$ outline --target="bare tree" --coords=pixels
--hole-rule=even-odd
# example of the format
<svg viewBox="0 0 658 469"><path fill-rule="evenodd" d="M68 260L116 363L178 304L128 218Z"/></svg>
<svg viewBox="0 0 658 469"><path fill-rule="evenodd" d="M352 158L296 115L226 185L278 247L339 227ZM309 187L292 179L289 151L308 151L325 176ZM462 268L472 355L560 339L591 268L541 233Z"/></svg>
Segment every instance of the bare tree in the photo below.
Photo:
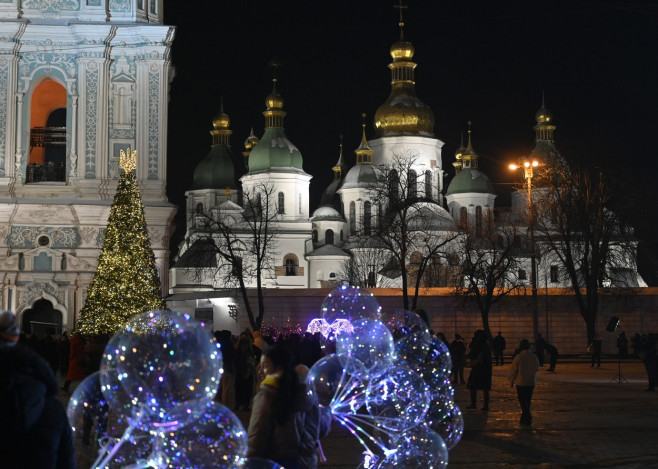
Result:
<svg viewBox="0 0 658 469"><path fill-rule="evenodd" d="M487 217L483 217L481 225L477 230L467 226L462 227L465 234L461 239L462 280L456 287L456 293L465 298L474 298L481 315L483 328L490 337L489 314L494 304L514 291L524 288L523 282L518 275L519 259L522 253L519 243L519 233L517 227L507 219L496 225L492 215Z"/></svg>
<svg viewBox="0 0 658 469"><path fill-rule="evenodd" d="M358 241L344 246L350 253L350 257L341 262L340 268L338 273L339 281L345 283L363 288L386 288L392 286L392 281L388 276L380 274L389 259L388 253L375 243L375 240L367 239L360 243Z"/></svg>
<svg viewBox="0 0 658 469"><path fill-rule="evenodd" d="M368 197L376 208L377 216L372 219L365 218L361 221L357 237L362 242L369 239L388 255L389 259L381 272L391 277L400 278L401 284L403 307L407 310L416 308L420 286L428 286L428 267L433 265L442 257L446 258L452 241L458 237L455 225L449 215L439 204L427 197L419 187L414 165L418 158L417 154L410 151L395 155L392 164L379 167L377 182L368 186ZM415 292L410 302L409 289L415 287ZM413 252L414 257L412 266L410 257Z"/></svg>
<svg viewBox="0 0 658 469"><path fill-rule="evenodd" d="M260 329L265 313L263 285L262 281L265 274L273 272L273 259L276 248L275 229L280 216L276 204L274 189L272 185L265 183L256 186L251 192L244 191L242 195L242 207L232 203L225 203L206 211L196 211L191 215L196 218L197 229L193 235L194 243L199 247L194 255L198 257L199 263L192 260L191 265L205 265L205 269L195 269L195 276L209 275L216 283L239 289L252 329ZM255 283L257 296L257 313L251 302L247 290ZM208 261L214 257L215 262Z"/></svg>
<svg viewBox="0 0 658 469"><path fill-rule="evenodd" d="M613 290L617 294L624 292L630 294L640 281L636 267L636 244L631 227L624 224L611 207L614 198L623 194L614 192L611 179L596 167L586 167L573 164L569 165L563 159L559 158L545 163L544 170L538 174L536 185L538 189L533 193L538 240L544 255L557 260L575 296L581 315L585 322L589 342L597 334L596 327L600 295Z"/></svg>

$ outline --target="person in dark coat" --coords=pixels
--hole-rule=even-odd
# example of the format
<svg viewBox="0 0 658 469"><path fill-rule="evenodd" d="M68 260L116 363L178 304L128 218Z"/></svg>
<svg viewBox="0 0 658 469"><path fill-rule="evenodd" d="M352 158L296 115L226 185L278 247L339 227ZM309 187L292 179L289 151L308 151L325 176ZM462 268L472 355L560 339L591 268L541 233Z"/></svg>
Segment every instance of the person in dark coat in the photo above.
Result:
<svg viewBox="0 0 658 469"><path fill-rule="evenodd" d="M549 372L553 372L555 371L555 367L558 359L558 349L553 345L545 342L544 347L545 351L549 354L549 367L547 371Z"/></svg>
<svg viewBox="0 0 658 469"><path fill-rule="evenodd" d="M545 340L541 335L542 334L537 334L537 336L535 339L535 353L537 357L539 360L540 366L543 366L544 362L544 353L546 341Z"/></svg>
<svg viewBox="0 0 658 469"><path fill-rule="evenodd" d="M602 339L596 334L592 341L592 346L593 350L591 363L591 367L594 367L595 363L597 364L597 367L600 367L601 362L602 346Z"/></svg>
<svg viewBox="0 0 658 469"><path fill-rule="evenodd" d="M249 410L253 393L254 379L256 370L257 358L256 353L247 332L242 332L239 337L235 347L235 400L236 402L235 409Z"/></svg>
<svg viewBox="0 0 658 469"><path fill-rule="evenodd" d="M466 346L461 335L455 333L455 339L450 344L449 348L452 360L452 371L451 376L453 384L459 383L463 384L465 383L464 374L464 370L466 363Z"/></svg>
<svg viewBox="0 0 658 469"><path fill-rule="evenodd" d="M482 390L484 395L484 403L482 410L489 411L489 397L492 381L492 361L491 348L488 342L487 336L485 330L477 330L474 334L473 338L469 347L470 348L468 356L471 369L468 380L467 385L470 391L471 403L467 408L472 409L476 409L476 390Z"/></svg>
<svg viewBox="0 0 658 469"><path fill-rule="evenodd" d="M0 316L0 441L1 467L29 469L75 469L76 466L71 428L64 408L56 398L58 386L55 376L49 364L34 351L22 345L16 345L18 338L18 329L15 325L15 316L9 312L3 312Z"/></svg>
<svg viewBox="0 0 658 469"><path fill-rule="evenodd" d="M495 365L504 365L504 351L506 347L506 341L501 332L499 331L497 335L493 339L492 346L494 354Z"/></svg>

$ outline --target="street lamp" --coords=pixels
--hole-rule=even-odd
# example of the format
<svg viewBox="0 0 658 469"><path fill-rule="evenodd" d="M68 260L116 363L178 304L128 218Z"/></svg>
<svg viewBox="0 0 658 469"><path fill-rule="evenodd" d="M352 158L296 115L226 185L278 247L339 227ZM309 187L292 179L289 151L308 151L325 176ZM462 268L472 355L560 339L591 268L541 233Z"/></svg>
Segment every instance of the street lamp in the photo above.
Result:
<svg viewBox="0 0 658 469"><path fill-rule="evenodd" d="M538 160L525 160L519 165L510 163L509 167L512 171L523 167L524 173L524 177L527 182L528 200L529 222L530 244L531 272L530 281L531 279L532 302L532 315L534 340L538 337L539 331L538 308L537 288L536 267L536 257L534 233L534 212L532 194L532 187L533 169L539 165Z"/></svg>

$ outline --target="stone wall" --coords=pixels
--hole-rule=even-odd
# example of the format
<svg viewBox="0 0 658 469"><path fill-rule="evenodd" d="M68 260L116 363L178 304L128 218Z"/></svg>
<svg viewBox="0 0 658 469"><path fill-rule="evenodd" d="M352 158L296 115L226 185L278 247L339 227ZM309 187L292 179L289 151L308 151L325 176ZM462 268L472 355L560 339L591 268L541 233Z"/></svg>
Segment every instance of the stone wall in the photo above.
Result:
<svg viewBox="0 0 658 469"><path fill-rule="evenodd" d="M597 330L603 341L603 354L616 354L616 337L623 329L629 339L636 333L658 332L658 288L645 288L632 295L601 295ZM584 355L587 345L585 324L578 310L575 296L571 292L560 289L540 289L538 298L539 332L564 355ZM479 311L473 299L455 297L450 289L426 289L419 297L418 305L430 313L432 328L435 332L442 332L451 340L457 332L468 342L476 329L483 328ZM304 328L311 319L321 316L321 304L332 289L271 289L266 292L266 325L273 324L280 328L299 325ZM507 340L507 352L511 353L522 338L531 339L532 332L531 304L529 295L512 295L504 298L494 305L490 313L489 322L492 333L500 331ZM398 289L370 289L385 310L402 308L402 297ZM241 303L240 311L235 332L250 327ZM606 327L612 315L620 318L620 328L614 333L607 332Z"/></svg>

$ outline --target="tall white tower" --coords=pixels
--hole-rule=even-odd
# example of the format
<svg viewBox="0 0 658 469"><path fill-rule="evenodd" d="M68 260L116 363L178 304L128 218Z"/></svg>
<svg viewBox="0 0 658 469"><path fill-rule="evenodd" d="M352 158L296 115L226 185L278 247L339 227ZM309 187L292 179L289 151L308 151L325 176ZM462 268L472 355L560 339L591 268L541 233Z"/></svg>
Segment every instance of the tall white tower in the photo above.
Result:
<svg viewBox="0 0 658 469"><path fill-rule="evenodd" d="M62 329L71 329L85 299L87 287L94 272L119 174L119 150L129 147L138 151L137 172L150 236L164 290L167 291L170 224L176 209L166 199L166 141L168 86L170 79L170 50L175 28L162 25L162 0L5 0L0 3L0 250L1 306L17 312L23 329L29 332L58 332Z"/></svg>

